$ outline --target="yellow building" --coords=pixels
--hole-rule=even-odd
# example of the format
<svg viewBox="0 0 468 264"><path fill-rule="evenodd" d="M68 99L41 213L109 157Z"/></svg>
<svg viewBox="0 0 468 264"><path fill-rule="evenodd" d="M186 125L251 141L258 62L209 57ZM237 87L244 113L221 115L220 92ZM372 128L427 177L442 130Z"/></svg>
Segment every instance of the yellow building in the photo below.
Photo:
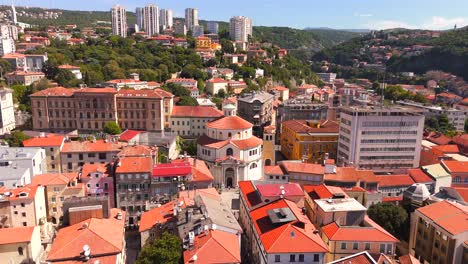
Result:
<svg viewBox="0 0 468 264"><path fill-rule="evenodd" d="M40 258L42 251L40 233L40 227L38 226L32 227L1 228L0 229L0 263L40 263Z"/></svg>
<svg viewBox="0 0 468 264"><path fill-rule="evenodd" d="M282 154L289 160L304 160L309 163L322 163L326 159L336 159L339 129L339 125L338 121L326 120L317 121L297 120L290 120L282 123L282 131L280 141Z"/></svg>
<svg viewBox="0 0 468 264"><path fill-rule="evenodd" d="M275 165L275 138L276 128L273 126L268 126L264 128L263 139L263 158L265 166L270 166Z"/></svg>
<svg viewBox="0 0 468 264"><path fill-rule="evenodd" d="M195 45L196 49L211 49L211 39L207 37L197 37L195 40Z"/></svg>

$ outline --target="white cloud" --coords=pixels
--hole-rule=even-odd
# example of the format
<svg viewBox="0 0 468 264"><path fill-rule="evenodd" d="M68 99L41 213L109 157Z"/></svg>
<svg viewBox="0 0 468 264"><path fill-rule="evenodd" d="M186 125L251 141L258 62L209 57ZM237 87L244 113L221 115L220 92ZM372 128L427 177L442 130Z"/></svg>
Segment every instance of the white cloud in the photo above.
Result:
<svg viewBox="0 0 468 264"><path fill-rule="evenodd" d="M406 22L402 21L393 20L371 21L365 24L364 26L371 29L375 29L382 30L380 29L398 28L417 29L421 29L440 30L453 28L454 25L457 25L458 28L463 27L468 25L468 18L459 17L457 18L449 18L437 16L434 16L420 24L410 24Z"/></svg>
<svg viewBox="0 0 468 264"><path fill-rule="evenodd" d="M373 14L368 14L370 13L365 14L359 13L354 13L354 16L357 17L373 17Z"/></svg>

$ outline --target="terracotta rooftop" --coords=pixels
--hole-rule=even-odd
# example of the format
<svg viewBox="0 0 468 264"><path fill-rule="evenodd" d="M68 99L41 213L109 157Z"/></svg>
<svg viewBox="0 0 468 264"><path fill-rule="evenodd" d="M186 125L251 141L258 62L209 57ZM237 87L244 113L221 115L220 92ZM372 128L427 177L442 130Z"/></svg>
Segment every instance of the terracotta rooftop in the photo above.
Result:
<svg viewBox="0 0 468 264"><path fill-rule="evenodd" d="M367 182L378 182L378 180L375 175L373 171L369 170L359 170L353 167L337 167L336 169L336 173L326 174L324 176L324 180L326 181L337 182L360 182L358 181Z"/></svg>
<svg viewBox="0 0 468 264"><path fill-rule="evenodd" d="M72 88L56 87L52 87L54 88L49 88L42 90L30 95L31 97L58 96L63 96L68 97L72 96L77 89Z"/></svg>
<svg viewBox="0 0 468 264"><path fill-rule="evenodd" d="M268 175L284 175L284 174L280 166L278 165L274 166L264 166L264 173Z"/></svg>
<svg viewBox="0 0 468 264"><path fill-rule="evenodd" d="M467 173L468 171L468 161L463 161L447 160L443 160L442 159L441 164L449 173Z"/></svg>
<svg viewBox="0 0 468 264"><path fill-rule="evenodd" d="M155 156L157 151L157 147L153 147L142 145L134 145L130 146L126 146L116 155L119 157L150 157Z"/></svg>
<svg viewBox="0 0 468 264"><path fill-rule="evenodd" d="M96 140L95 142L91 141L84 141L82 142L78 141L74 141L66 142L62 148L61 153L72 153L95 152L119 152L127 144L120 142L106 142L103 140Z"/></svg>
<svg viewBox="0 0 468 264"><path fill-rule="evenodd" d="M39 187L38 185L34 185L30 184L32 185L27 185L23 187L19 187L12 189L0 189L0 194L3 194L3 199L11 201L15 200L28 199L34 199L36 195L36 193ZM4 195L7 191L9 194L9 196Z"/></svg>
<svg viewBox="0 0 468 264"><path fill-rule="evenodd" d="M78 178L78 173L76 172L72 172L74 173L56 173L44 174L36 175L33 177L31 185L40 185L44 186L53 185L67 185L72 181L73 181Z"/></svg>
<svg viewBox="0 0 468 264"><path fill-rule="evenodd" d="M118 173L150 173L152 170L153 163L151 157L121 157L119 160L119 164L118 164L115 172Z"/></svg>
<svg viewBox="0 0 468 264"><path fill-rule="evenodd" d="M238 116L227 116L216 120L215 120L206 124L207 127L210 128L224 130L236 130L249 129L253 127L253 125L249 122L245 120Z"/></svg>
<svg viewBox="0 0 468 264"><path fill-rule="evenodd" d="M259 195L252 181L239 181L238 183L240 192L241 194L244 198L249 208L253 207L262 203L261 197Z"/></svg>
<svg viewBox="0 0 468 264"><path fill-rule="evenodd" d="M159 88L151 90L140 90L126 89L122 89L117 93L117 97L124 97L128 98L132 97L143 98L167 98L174 97L174 95L169 92L166 91Z"/></svg>
<svg viewBox="0 0 468 264"><path fill-rule="evenodd" d="M87 178L91 177L91 173L95 172L99 172L103 173L104 177L110 176L109 175L109 164L91 164L87 163L83 165L81 171L81 177L83 178Z"/></svg>
<svg viewBox="0 0 468 264"><path fill-rule="evenodd" d="M179 162L179 163L157 164L153 167L152 172L153 177L169 177L186 176L190 175L192 171L192 167L189 162Z"/></svg>
<svg viewBox="0 0 468 264"><path fill-rule="evenodd" d="M459 153L460 151L457 145L440 145L436 146L433 146L432 149L440 151L443 153Z"/></svg>
<svg viewBox="0 0 468 264"><path fill-rule="evenodd" d="M171 116L174 117L201 117L216 118L224 116L223 112L213 107L195 106L174 106L173 109Z"/></svg>
<svg viewBox="0 0 468 264"><path fill-rule="evenodd" d="M339 129L339 122L337 121L327 120L323 120L319 122L319 123L312 126L308 125L309 121L305 120L289 120L282 123L282 126L291 130L297 133L338 133ZM314 122L311 123L314 124Z"/></svg>
<svg viewBox="0 0 468 264"><path fill-rule="evenodd" d="M62 65L58 66L59 69L80 69L80 68L79 66L75 66L67 64Z"/></svg>
<svg viewBox="0 0 468 264"><path fill-rule="evenodd" d="M182 209L193 204L194 203L192 199L186 197L182 198L177 199L179 200L169 202L158 207L143 213L141 216L141 219L139 223L139 232L143 232L149 230L158 223L165 224L166 222L176 220L173 214L174 206L181 204Z"/></svg>
<svg viewBox="0 0 468 264"><path fill-rule="evenodd" d="M358 253L347 256L338 260L333 261L327 264L377 264L377 263L367 251L363 251Z"/></svg>
<svg viewBox="0 0 468 264"><path fill-rule="evenodd" d="M32 76L34 75L45 76L45 74L41 72L36 72L20 71L13 71L15 72L11 72L6 75L9 76Z"/></svg>
<svg viewBox="0 0 468 264"><path fill-rule="evenodd" d="M38 227L16 227L14 228L0 228L0 245L14 244L21 243L26 243L31 242L33 233L35 228L40 228Z"/></svg>
<svg viewBox="0 0 468 264"><path fill-rule="evenodd" d="M379 183L379 187L383 187L402 186L410 186L416 182L408 175L379 175L377 176L376 176Z"/></svg>
<svg viewBox="0 0 468 264"><path fill-rule="evenodd" d="M408 172L409 176L417 183L426 183L435 181L420 168L412 168L414 169L409 169Z"/></svg>
<svg viewBox="0 0 468 264"><path fill-rule="evenodd" d="M460 204L454 203L447 201L443 201L435 203L417 209L418 212L430 219L437 225L451 234L456 235L460 233L468 231L468 207Z"/></svg>
<svg viewBox="0 0 468 264"><path fill-rule="evenodd" d="M279 162L280 167L287 173L287 174L296 172L297 173L301 173L314 174L323 175L325 170L323 166L319 164L306 163L298 162L284 161Z"/></svg>
<svg viewBox="0 0 468 264"><path fill-rule="evenodd" d="M227 145L231 144L239 148L240 149L248 149L252 148L257 147L262 144L263 140L253 136L247 139L235 140L217 140L209 137L205 135L199 137L197 142L201 145L209 148L218 149L226 146Z"/></svg>
<svg viewBox="0 0 468 264"><path fill-rule="evenodd" d="M345 198L349 198L349 197L342 188L333 186L328 186L323 184L321 185L305 185L303 186L304 190L305 191L309 194L310 198L314 200L319 199L324 199L333 198L335 194L343 194Z"/></svg>
<svg viewBox="0 0 468 264"><path fill-rule="evenodd" d="M122 133L120 134L119 139L120 140L126 142L127 142L134 138L138 135L142 133L145 133L145 131L140 131L127 129Z"/></svg>
<svg viewBox="0 0 468 264"><path fill-rule="evenodd" d="M208 168L205 162L202 160L192 158L188 158L186 159L182 159L174 160L170 163L179 163L188 162L192 167L192 178L191 182L211 181L215 180L211 172Z"/></svg>
<svg viewBox="0 0 468 264"><path fill-rule="evenodd" d="M125 218L125 212L115 208L110 211L110 218L99 219L93 218L83 221L74 225L63 228L59 230L50 251L46 261L57 261L74 260L82 254L84 245L87 245L91 248L92 256L107 255L117 255L126 249L123 247ZM117 219L118 212L122 215L122 219Z"/></svg>
<svg viewBox="0 0 468 264"><path fill-rule="evenodd" d="M291 196L304 196L304 194L299 184L295 183L273 184L258 184L256 185L258 193L263 197L279 197L282 193L282 189L284 192L284 197Z"/></svg>
<svg viewBox="0 0 468 264"><path fill-rule="evenodd" d="M56 147L61 146L64 142L65 136L61 135L59 135L49 134L49 135L42 137L34 137L23 141L23 146L26 147Z"/></svg>

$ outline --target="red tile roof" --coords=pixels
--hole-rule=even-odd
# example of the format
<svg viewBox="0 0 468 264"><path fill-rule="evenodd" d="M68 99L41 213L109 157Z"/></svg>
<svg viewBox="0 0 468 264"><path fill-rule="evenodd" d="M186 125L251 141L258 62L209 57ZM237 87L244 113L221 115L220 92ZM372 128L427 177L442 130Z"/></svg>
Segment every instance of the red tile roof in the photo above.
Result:
<svg viewBox="0 0 468 264"><path fill-rule="evenodd" d="M209 128L224 130L236 130L249 129L253 127L253 125L249 122L245 120L238 116L227 116L208 123L205 125Z"/></svg>
<svg viewBox="0 0 468 264"><path fill-rule="evenodd" d="M437 146L433 146L432 149L441 151L443 153L459 153L460 151L458 147L458 145L439 145Z"/></svg>
<svg viewBox="0 0 468 264"><path fill-rule="evenodd" d="M460 196L465 202L468 202L468 187L452 187Z"/></svg>
<svg viewBox="0 0 468 264"><path fill-rule="evenodd" d="M79 257L83 250L83 246L87 245L90 247L92 255L104 255L108 254L115 255L121 253L126 249L123 246L123 242L125 238L124 234L125 216L125 212L115 208L110 211L110 218L101 219L92 218L68 227L63 228L59 230L50 251L46 261L73 260L78 257ZM117 213L122 213L122 220L117 219Z"/></svg>
<svg viewBox="0 0 468 264"><path fill-rule="evenodd" d="M378 181L373 171L367 170L359 170L353 167L337 167L336 169L336 173L329 174L325 174L324 176L324 180L326 181L337 182L360 182L358 181L367 182L378 182Z"/></svg>
<svg viewBox="0 0 468 264"><path fill-rule="evenodd" d="M339 121L325 120L320 121L318 127L312 126L312 127L308 125L308 121L306 120L290 120L282 123L282 126L291 130L297 133L338 133L339 129Z"/></svg>
<svg viewBox="0 0 468 264"><path fill-rule="evenodd" d="M104 178L105 177L109 176L109 165L107 164L91 164L87 163L83 165L81 171L81 178L87 178L91 177L91 173L95 172L99 172L103 173Z"/></svg>
<svg viewBox="0 0 468 264"><path fill-rule="evenodd" d="M45 74L41 72L36 72L20 71L13 71L15 72L11 72L6 75L9 76L32 76L34 75L45 76Z"/></svg>
<svg viewBox="0 0 468 264"><path fill-rule="evenodd" d="M90 88L82 88L75 90L75 94L84 93L96 93L100 94L102 93L117 94L117 90L113 88L109 87L103 88L94 88L88 87Z"/></svg>
<svg viewBox="0 0 468 264"><path fill-rule="evenodd" d="M229 144L231 144L237 147L237 148L245 150L245 149L249 149L260 146L263 142L263 140L253 136L247 139L235 140L218 140L207 137L209 136L204 135L200 137L199 137L197 142L201 145L209 148L218 149L222 148Z"/></svg>
<svg viewBox="0 0 468 264"><path fill-rule="evenodd" d="M324 173L324 168L322 165L318 164L307 163L297 162L286 161L282 161L278 163L287 174L296 172L297 173L301 173L314 174L323 175Z"/></svg>
<svg viewBox="0 0 468 264"><path fill-rule="evenodd" d="M188 197L184 197L174 201L169 202L158 207L143 213L141 216L141 219L139 223L139 232L143 232L149 230L158 223L163 224L167 222L176 220L173 214L173 210L175 205L181 205L182 208L186 208L188 204L188 206L193 205L194 201Z"/></svg>
<svg viewBox="0 0 468 264"><path fill-rule="evenodd" d="M250 216L254 224L255 229L261 241L266 252L270 254L275 253L282 253L289 252L293 253L298 252L302 253L307 252L323 253L328 252L328 248L322 240L319 235L314 233L316 229L307 217L302 213L300 208L293 202L284 199L280 199L258 208L251 211ZM295 217L295 220L280 224L273 224L268 215L268 211L281 208L289 208L293 213Z"/></svg>
<svg viewBox="0 0 468 264"><path fill-rule="evenodd" d="M451 234L454 235L467 231L468 223L468 207L460 204L450 202L445 200L440 202L434 203L417 209L418 212L430 219L437 225Z"/></svg>
<svg viewBox="0 0 468 264"><path fill-rule="evenodd" d="M159 164L155 165L152 172L153 177L169 177L186 176L190 175L192 171L192 167L189 162L178 162L180 163Z"/></svg>
<svg viewBox="0 0 468 264"><path fill-rule="evenodd" d="M220 78L212 78L212 79L205 81L208 83L226 83L227 85L228 81L227 80Z"/></svg>
<svg viewBox="0 0 468 264"><path fill-rule="evenodd" d="M33 184L22 187L19 187L12 189L9 190L5 188L6 189L0 189L0 194L6 195L5 194L5 192L9 192L9 196L4 196L3 198L10 201L14 200L29 199L34 199L36 195L36 193L39 187L38 185L31 185Z"/></svg>
<svg viewBox="0 0 468 264"><path fill-rule="evenodd" d="M283 91L288 91L290 90L286 87L282 86L275 86L277 87L273 87L272 90Z"/></svg>
<svg viewBox="0 0 468 264"><path fill-rule="evenodd" d="M33 233L35 228L40 228L38 227L16 227L14 228L0 228L0 245L23 243L31 242Z"/></svg>
<svg viewBox="0 0 468 264"><path fill-rule="evenodd" d="M417 183L422 183L433 182L435 181L420 168L415 168L413 169L409 169L408 172L410 177Z"/></svg>
<svg viewBox="0 0 468 264"><path fill-rule="evenodd" d="M62 145L64 141L65 137L66 136L60 135L56 135L50 134L44 137L34 137L23 141L23 146L26 147L57 147Z"/></svg>
<svg viewBox="0 0 468 264"><path fill-rule="evenodd" d="M280 166L278 165L274 166L264 166L264 173L268 175L284 175L284 174Z"/></svg>
<svg viewBox="0 0 468 264"><path fill-rule="evenodd" d="M77 89L71 88L57 87L53 87L55 88L50 88L42 90L30 95L30 97L39 97L50 96L67 97L71 97Z"/></svg>
<svg viewBox="0 0 468 264"><path fill-rule="evenodd" d="M403 255L405 256L400 256L399 258L400 264L420 264L420 261L415 258L414 256L410 255Z"/></svg>
<svg viewBox="0 0 468 264"><path fill-rule="evenodd" d="M1 58L6 59L21 58L25 58L25 54L17 53L9 53L11 54L6 54Z"/></svg>
<svg viewBox="0 0 468 264"><path fill-rule="evenodd" d="M323 184L321 185L305 185L303 186L304 190L305 191L309 194L310 198L314 200L317 199L322 199L333 198L334 194L343 194L345 198L349 198L349 197L342 188L333 186L328 186Z"/></svg>
<svg viewBox="0 0 468 264"><path fill-rule="evenodd" d="M369 226L340 226L335 222L329 224L322 227L322 231L330 240L337 241L358 241L381 242L398 242L398 239L397 239L374 222L366 216L365 221L369 223Z"/></svg>
<svg viewBox="0 0 468 264"><path fill-rule="evenodd" d="M145 131L139 131L127 129L124 132L120 134L119 139L120 140L126 142L130 141L132 139L138 135L142 133L145 133Z"/></svg>
<svg viewBox="0 0 468 264"><path fill-rule="evenodd" d="M395 202L399 201L397 202L403 201L403 197L401 196L396 196L392 197L384 197L382 198L382 202Z"/></svg>
<svg viewBox="0 0 468 264"><path fill-rule="evenodd" d="M211 172L208 168L205 162L202 160L191 158L187 158L189 159L182 159L174 160L170 163L179 163L188 162L192 167L192 178L191 182L214 181L214 178Z"/></svg>
<svg viewBox="0 0 468 264"><path fill-rule="evenodd" d="M213 107L195 106L174 106L173 109L171 116L174 117L201 117L216 118L224 116L223 112Z"/></svg>
<svg viewBox="0 0 468 264"><path fill-rule="evenodd" d="M36 175L33 177L31 185L40 185L44 186L53 185L67 185L78 177L78 173L76 172L72 172L74 173L58 173L44 174Z"/></svg>
<svg viewBox="0 0 468 264"><path fill-rule="evenodd" d="M379 183L379 187L383 187L402 186L408 186L408 187L415 183L415 182L411 176L407 175L385 175L383 176L380 175L376 176Z"/></svg>
<svg viewBox="0 0 468 264"><path fill-rule="evenodd" d="M150 173L152 170L153 162L151 157L122 157L119 159L119 163L117 167L115 172L118 173Z"/></svg>
<svg viewBox="0 0 468 264"><path fill-rule="evenodd" d="M234 234L218 230L209 230L208 236L203 233L196 237L195 236L194 249L184 251L184 263L193 263L193 256L197 255L197 263L241 263L240 250L240 245L238 236Z"/></svg>
<svg viewBox="0 0 468 264"><path fill-rule="evenodd" d="M163 98L174 97L171 93L158 88L159 89L149 90L138 90L126 89L122 89L117 93L117 97L132 98L134 97L139 98Z"/></svg>
<svg viewBox="0 0 468 264"><path fill-rule="evenodd" d="M262 197L279 197L281 194L281 190L284 190L284 197L291 196L304 196L304 194L299 184L295 183L285 183L283 184L257 184L256 186L259 193Z"/></svg>
<svg viewBox="0 0 468 264"><path fill-rule="evenodd" d="M449 173L468 173L468 161L463 161L447 160L443 160L442 159L441 164Z"/></svg>
<svg viewBox="0 0 468 264"><path fill-rule="evenodd" d="M155 156L157 153L157 147L153 147L141 145L136 145L132 146L126 146L116 155L119 157L148 157Z"/></svg>
<svg viewBox="0 0 468 264"><path fill-rule="evenodd" d="M78 141L74 141L66 142L62 148L61 153L72 153L95 152L119 152L127 144L120 142L106 142L103 140L96 140L95 142L89 141L84 141L82 142Z"/></svg>

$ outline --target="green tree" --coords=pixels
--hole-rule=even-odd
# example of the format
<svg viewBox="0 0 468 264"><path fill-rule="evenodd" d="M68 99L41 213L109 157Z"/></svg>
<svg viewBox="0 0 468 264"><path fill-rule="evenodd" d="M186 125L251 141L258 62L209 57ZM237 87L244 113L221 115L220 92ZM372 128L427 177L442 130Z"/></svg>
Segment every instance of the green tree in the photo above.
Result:
<svg viewBox="0 0 468 264"><path fill-rule="evenodd" d="M75 76L71 71L67 70L60 69L55 77L55 79L59 85L66 87L76 87L79 82L79 80L77 80Z"/></svg>
<svg viewBox="0 0 468 264"><path fill-rule="evenodd" d="M199 79L197 83L197 87L199 91L199 93L201 96L204 92L205 88L205 81L204 83L203 79Z"/></svg>
<svg viewBox="0 0 468 264"><path fill-rule="evenodd" d="M14 131L10 136L5 139L7 143L8 143L10 147L23 147L23 141L29 139L30 137L20 131Z"/></svg>
<svg viewBox="0 0 468 264"><path fill-rule="evenodd" d="M198 104L197 100L189 96L182 96L178 102L177 101L177 105L182 106L198 106Z"/></svg>
<svg viewBox="0 0 468 264"><path fill-rule="evenodd" d="M391 203L378 203L370 206L367 212L369 217L378 224L382 226L386 230L395 236L399 237L403 237L408 227L407 228L408 213L401 207L395 205Z"/></svg>
<svg viewBox="0 0 468 264"><path fill-rule="evenodd" d="M7 73L11 71L11 65L8 61L4 59L0 59L0 72L1 76L3 76Z"/></svg>
<svg viewBox="0 0 468 264"><path fill-rule="evenodd" d="M226 97L226 93L224 89L220 89L218 92L217 97L221 98L225 98Z"/></svg>
<svg viewBox="0 0 468 264"><path fill-rule="evenodd" d="M170 92L174 95L179 97L190 96L190 91L186 88L180 85L180 84L173 83L169 83L162 87L166 90Z"/></svg>
<svg viewBox="0 0 468 264"><path fill-rule="evenodd" d="M137 259L136 264L179 264L182 259L181 247L181 243L178 237L169 233L165 232L162 237L154 240L148 244L144 246Z"/></svg>
<svg viewBox="0 0 468 264"><path fill-rule="evenodd" d="M234 47L233 43L230 40L226 39L221 39L220 42L222 49L223 52L226 53L230 54L234 53Z"/></svg>
<svg viewBox="0 0 468 264"><path fill-rule="evenodd" d="M108 134L113 135L121 134L122 132L121 127L120 129L119 125L115 122L110 121L106 123L103 129L103 133L104 132Z"/></svg>

